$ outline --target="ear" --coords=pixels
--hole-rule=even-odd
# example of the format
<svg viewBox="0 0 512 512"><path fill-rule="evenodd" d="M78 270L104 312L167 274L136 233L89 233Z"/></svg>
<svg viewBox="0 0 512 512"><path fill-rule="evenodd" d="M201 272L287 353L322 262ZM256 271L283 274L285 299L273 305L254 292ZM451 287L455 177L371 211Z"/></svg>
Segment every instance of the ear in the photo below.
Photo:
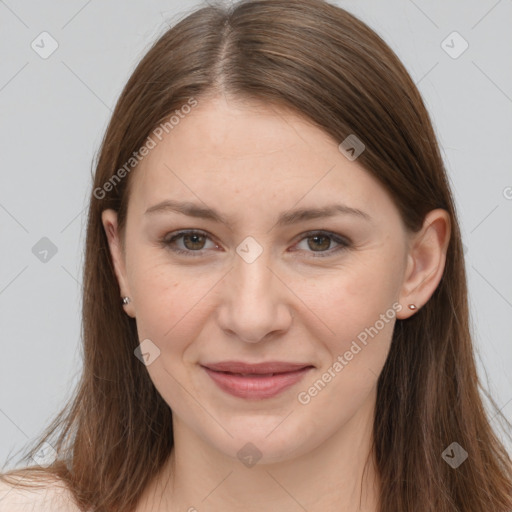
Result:
<svg viewBox="0 0 512 512"><path fill-rule="evenodd" d="M102 221L107 237L116 277L119 284L121 294L120 303L122 297L128 296L133 301L123 306L126 313L133 318L135 318L133 299L131 295L128 283L125 264L125 260L118 228L117 216L117 212L112 209L107 209L102 212Z"/></svg>
<svg viewBox="0 0 512 512"><path fill-rule="evenodd" d="M450 215L445 209L436 209L429 212L425 217L422 229L411 238L409 245L409 253L407 259L407 266L400 294L399 301L402 305L407 305L397 314L397 318L402 319L410 317L428 301L436 289L442 277L445 266L447 249L449 244L451 230ZM413 310L408 308L408 304L414 304L417 309Z"/></svg>

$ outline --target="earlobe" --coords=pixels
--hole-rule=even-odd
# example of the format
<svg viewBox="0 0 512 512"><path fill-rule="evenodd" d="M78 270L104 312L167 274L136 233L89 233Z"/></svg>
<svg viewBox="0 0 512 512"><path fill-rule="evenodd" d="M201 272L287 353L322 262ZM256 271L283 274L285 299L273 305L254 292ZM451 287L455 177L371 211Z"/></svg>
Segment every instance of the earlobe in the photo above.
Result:
<svg viewBox="0 0 512 512"><path fill-rule="evenodd" d="M429 212L425 217L422 229L415 235L410 247L407 262L407 268L404 275L404 279L399 300L402 305L414 304L416 308L403 307L397 318L404 319L416 314L428 301L438 286L444 271L446 260L446 255L451 233L450 217L447 211L443 209L436 209Z"/></svg>
<svg viewBox="0 0 512 512"><path fill-rule="evenodd" d="M131 296L126 275L125 261L118 229L117 212L111 209L107 209L102 212L102 222L107 238L110 252L116 277L119 285L120 293L119 303L124 309L127 314L133 318L135 317L132 303L123 304L122 297Z"/></svg>

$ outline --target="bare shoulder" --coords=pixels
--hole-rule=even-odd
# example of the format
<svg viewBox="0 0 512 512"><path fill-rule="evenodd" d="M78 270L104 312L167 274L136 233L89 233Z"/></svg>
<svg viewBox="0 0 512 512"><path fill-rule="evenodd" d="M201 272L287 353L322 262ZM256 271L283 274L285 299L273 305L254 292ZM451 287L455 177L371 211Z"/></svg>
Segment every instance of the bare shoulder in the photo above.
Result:
<svg viewBox="0 0 512 512"><path fill-rule="evenodd" d="M13 483L8 483L0 479L0 512L81 512L74 502L71 493L64 483L60 480L55 478L42 482L37 482L33 479L29 480L25 477L15 476L9 476L8 479ZM29 488L20 486L23 483L35 483Z"/></svg>

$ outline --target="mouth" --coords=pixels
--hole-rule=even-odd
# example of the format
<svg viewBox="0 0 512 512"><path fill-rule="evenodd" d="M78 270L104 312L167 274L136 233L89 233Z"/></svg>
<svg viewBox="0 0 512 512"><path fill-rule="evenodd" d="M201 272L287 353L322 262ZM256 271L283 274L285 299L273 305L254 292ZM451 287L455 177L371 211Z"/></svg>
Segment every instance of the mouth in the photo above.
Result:
<svg viewBox="0 0 512 512"><path fill-rule="evenodd" d="M237 361L223 361L225 362L211 363L206 363L201 366L220 372L237 374L258 375L264 375L291 372L308 367L312 367L313 365L306 363L285 362L281 361L275 361L256 363L248 363Z"/></svg>
<svg viewBox="0 0 512 512"><path fill-rule="evenodd" d="M252 364L230 361L225 362L200 365L217 386L223 391L233 396L248 399L259 400L273 397L299 382L314 366L309 364L297 363L275 362Z"/></svg>

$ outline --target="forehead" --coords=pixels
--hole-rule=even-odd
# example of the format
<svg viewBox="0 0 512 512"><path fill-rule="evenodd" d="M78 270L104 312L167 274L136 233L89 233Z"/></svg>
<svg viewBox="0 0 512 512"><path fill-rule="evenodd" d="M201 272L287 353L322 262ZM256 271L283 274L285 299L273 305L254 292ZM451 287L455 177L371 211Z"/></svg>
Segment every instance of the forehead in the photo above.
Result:
<svg viewBox="0 0 512 512"><path fill-rule="evenodd" d="M136 210L145 210L158 202L171 199L206 203L224 212L232 211L234 215L264 213L270 210L280 211L300 203L300 206L320 207L327 203L338 202L374 213L380 208L392 208L391 199L378 181L355 161L348 160L338 149L339 142L301 116L287 109L272 107L260 102L229 102L222 98L198 101L197 106L162 137L134 172L131 202Z"/></svg>

